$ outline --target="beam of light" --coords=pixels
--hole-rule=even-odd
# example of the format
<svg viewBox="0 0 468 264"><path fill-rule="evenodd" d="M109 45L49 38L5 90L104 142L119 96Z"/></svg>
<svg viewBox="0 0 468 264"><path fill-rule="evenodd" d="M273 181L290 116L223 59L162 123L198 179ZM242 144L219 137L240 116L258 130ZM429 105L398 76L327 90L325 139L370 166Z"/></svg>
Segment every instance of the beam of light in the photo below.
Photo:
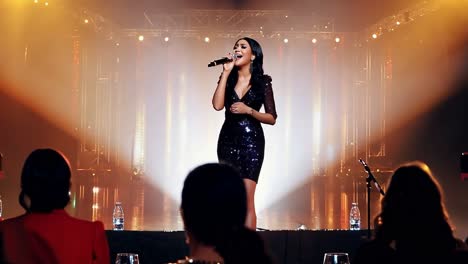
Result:
<svg viewBox="0 0 468 264"><path fill-rule="evenodd" d="M145 104L140 103L137 107L136 120L134 142L133 157L132 168L135 175L141 174L145 172L145 166L146 156L145 158L146 150L146 132L145 134L146 128L145 129L146 119L146 108Z"/></svg>
<svg viewBox="0 0 468 264"><path fill-rule="evenodd" d="M297 62L293 64L283 59L280 63L274 63L272 52L265 54L265 71L272 74L279 117L277 125L273 127L264 126L266 135L267 151L258 188L258 207L260 211L271 206L288 195L308 179L313 168L310 164L311 156L326 157L321 165L325 167L336 162L336 154L341 151L332 145L328 148L320 148L324 136L329 132L321 123L335 117L317 106L332 102L337 95L330 91L328 86L322 88L325 94L315 94L316 88L308 90L299 90L307 82L301 79L297 80L297 76L307 76L310 62ZM152 98L155 104L165 103L163 119L152 125L165 132L164 146L150 146L163 148L163 154L160 158L165 165L166 171L152 170L166 178L177 177L177 181L155 179L151 182L168 194L169 200L178 200L180 195L180 182L189 170L199 163L216 160L216 141L223 116L223 112L215 112L211 109L210 102L214 84L219 74L211 71L199 69L198 60L190 60L188 67L194 69L193 75L180 75L173 69L167 71L167 79L162 81L148 77L154 90L164 90L165 96ZM53 46L45 49L40 43L41 32L33 32L29 37L32 41L27 52L31 55L38 56L42 53L48 55L36 60L34 64L28 60L28 76L24 75L24 60L15 57L17 47L25 47L25 39L21 38L25 25L23 16L17 16L16 10L9 19L5 35L11 36L5 43L4 55L5 61L0 67L2 80L10 84L0 87L3 91L62 129L72 135L76 134L74 123L68 114L69 98L61 93L63 86L58 85L54 80L67 77L69 73L58 63L70 55L57 53ZM400 96L406 100L392 102L387 122L388 129L396 129L403 123L425 112L451 94L450 81L451 75L430 74L414 71L414 54L406 54L408 63L401 71L408 73L404 84L409 88ZM144 113L130 123L137 128L156 113ZM436 52L425 60L433 64L441 55L442 50L432 49ZM184 165L174 172L171 168L179 162L178 155L185 155ZM122 148L122 160L130 160L133 150ZM195 54L194 50L182 49L178 56L187 56ZM265 41L262 46L267 52L278 48ZM147 64L148 69L161 62L156 58ZM299 46L293 46L302 54L307 54L308 50ZM309 121L308 133L303 133L301 126ZM328 200L326 211L333 215L333 207ZM378 131L369 135L371 140L378 140ZM304 111L304 105L313 105L313 111ZM101 200L93 198L93 203L98 209ZM80 188L78 197L89 196ZM417 27L414 31L423 32L428 28ZM332 98L320 104L320 98ZM189 109L184 107L192 103L196 106ZM447 24L455 27L460 25L451 24L449 19ZM111 143L116 146L122 143L115 141ZM117 189L114 200L119 199ZM179 59L174 54L169 59ZM411 104L408 104L406 98L411 98ZM356 144L362 142L362 138L358 138ZM99 218L97 210L93 218ZM139 139L151 137L146 134ZM334 225L328 218L325 222ZM201 53L205 51L202 47L198 49ZM145 152L140 147L139 154ZM87 135L94 138L98 135ZM425 85L433 83L429 88ZM133 87L125 87L130 91ZM129 106L123 110L131 110Z"/></svg>

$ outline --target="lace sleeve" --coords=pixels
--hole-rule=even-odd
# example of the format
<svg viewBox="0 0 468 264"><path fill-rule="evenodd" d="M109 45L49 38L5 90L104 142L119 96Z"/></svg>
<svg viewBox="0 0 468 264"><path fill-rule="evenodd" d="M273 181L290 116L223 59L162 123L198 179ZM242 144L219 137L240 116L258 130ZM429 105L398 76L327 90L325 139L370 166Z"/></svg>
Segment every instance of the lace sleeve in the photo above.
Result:
<svg viewBox="0 0 468 264"><path fill-rule="evenodd" d="M277 117L277 114L275 104L274 96L272 86L272 80L270 76L266 75L265 76L265 97L264 104L265 112L270 114L272 114L276 121Z"/></svg>

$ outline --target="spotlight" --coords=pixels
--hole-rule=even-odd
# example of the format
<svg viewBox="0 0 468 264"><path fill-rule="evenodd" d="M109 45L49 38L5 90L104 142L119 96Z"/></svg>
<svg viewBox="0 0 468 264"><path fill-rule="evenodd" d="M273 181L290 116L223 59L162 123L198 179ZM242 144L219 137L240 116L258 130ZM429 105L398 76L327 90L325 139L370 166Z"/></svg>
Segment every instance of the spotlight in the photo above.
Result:
<svg viewBox="0 0 468 264"><path fill-rule="evenodd" d="M288 38L284 38L283 42L285 43L285 44L289 42Z"/></svg>
<svg viewBox="0 0 468 264"><path fill-rule="evenodd" d="M84 23L87 24L89 23L89 20L88 19L84 19Z"/></svg>
<svg viewBox="0 0 468 264"><path fill-rule="evenodd" d="M210 42L210 38L209 37L205 37L204 40L207 44L208 43Z"/></svg>
<svg viewBox="0 0 468 264"><path fill-rule="evenodd" d="M170 39L167 35L164 39L165 42L168 42Z"/></svg>
<svg viewBox="0 0 468 264"><path fill-rule="evenodd" d="M139 35L138 39L140 42L144 41L144 36L143 35Z"/></svg>
<svg viewBox="0 0 468 264"><path fill-rule="evenodd" d="M373 35L372 33L372 38L375 39L378 37L376 33L374 33Z"/></svg>
<svg viewBox="0 0 468 264"><path fill-rule="evenodd" d="M336 37L335 40L336 43L338 43L342 40L338 37Z"/></svg>
<svg viewBox="0 0 468 264"><path fill-rule="evenodd" d="M399 20L398 22L397 20L396 25L400 25L401 24Z"/></svg>
<svg viewBox="0 0 468 264"><path fill-rule="evenodd" d="M50 4L47 2L45 2L44 5L47 6Z"/></svg>
<svg viewBox="0 0 468 264"><path fill-rule="evenodd" d="M36 5L39 1L38 0L34 0L34 2Z"/></svg>
<svg viewBox="0 0 468 264"><path fill-rule="evenodd" d="M317 43L317 39L315 38L313 38L312 41L312 43L316 44Z"/></svg>

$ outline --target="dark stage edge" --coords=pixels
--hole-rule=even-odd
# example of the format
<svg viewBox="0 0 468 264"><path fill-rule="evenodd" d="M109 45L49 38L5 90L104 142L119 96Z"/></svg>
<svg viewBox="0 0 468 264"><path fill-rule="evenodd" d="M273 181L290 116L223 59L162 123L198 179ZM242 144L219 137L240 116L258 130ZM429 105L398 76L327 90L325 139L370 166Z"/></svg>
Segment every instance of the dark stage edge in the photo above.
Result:
<svg viewBox="0 0 468 264"><path fill-rule="evenodd" d="M302 230L298 231L292 230L283 230L279 231L259 231L259 234L264 238L267 249L273 258L276 264L322 264L324 252L347 252L352 260L357 249L367 238L367 230L354 231L342 230L322 230L316 231ZM140 264L156 264L172 262L183 258L188 255L188 248L185 243L184 231L163 232L165 231L110 231L106 231L109 242L111 257L111 263L115 263L115 257L118 252L139 253Z"/></svg>

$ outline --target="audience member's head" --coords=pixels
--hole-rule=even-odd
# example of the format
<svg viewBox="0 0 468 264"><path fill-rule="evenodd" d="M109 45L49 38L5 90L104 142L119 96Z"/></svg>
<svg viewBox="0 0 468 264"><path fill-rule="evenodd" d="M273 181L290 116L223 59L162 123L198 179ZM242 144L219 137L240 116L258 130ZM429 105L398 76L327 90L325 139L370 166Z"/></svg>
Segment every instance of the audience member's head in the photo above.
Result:
<svg viewBox="0 0 468 264"><path fill-rule="evenodd" d="M19 202L24 209L29 212L50 212L55 209L63 209L68 204L70 199L69 195L71 172L69 163L65 157L60 153L52 149L37 149L32 152L25 161L22 171L21 178L21 191L19 197Z"/></svg>
<svg viewBox="0 0 468 264"><path fill-rule="evenodd" d="M220 238L220 230L238 230L243 228L245 221L247 204L245 187L237 171L228 165L218 164L205 164L191 171L185 180L182 195L182 202L181 206L185 227L190 236L207 245L215 245Z"/></svg>
<svg viewBox="0 0 468 264"><path fill-rule="evenodd" d="M439 246L453 244L454 240L447 212L446 212L443 201L442 189L426 164L421 162L413 162L404 165L398 168L391 177L386 194L381 202L381 213L376 217L377 231L376 236L386 242L395 241L398 249L398 247L414 247L414 241L418 241Z"/></svg>
<svg viewBox="0 0 468 264"><path fill-rule="evenodd" d="M214 163L199 166L189 173L185 180L182 195L181 211L191 248L195 245L201 245L213 249L224 259L225 263L271 263L265 251L262 239L255 232L245 228L245 221L247 209L246 192L244 184L238 172L229 165Z"/></svg>

